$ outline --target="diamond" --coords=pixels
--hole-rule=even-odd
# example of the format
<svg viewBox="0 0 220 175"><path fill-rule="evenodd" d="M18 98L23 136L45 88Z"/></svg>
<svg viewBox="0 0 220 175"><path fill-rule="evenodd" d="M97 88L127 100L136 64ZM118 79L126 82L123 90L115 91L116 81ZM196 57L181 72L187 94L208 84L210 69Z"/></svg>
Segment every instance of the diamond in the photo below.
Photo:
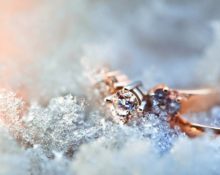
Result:
<svg viewBox="0 0 220 175"><path fill-rule="evenodd" d="M164 103L165 98L166 100L167 94L167 93L162 90L164 89L157 89L155 92L155 99L160 102Z"/></svg>
<svg viewBox="0 0 220 175"><path fill-rule="evenodd" d="M178 112L180 109L180 102L179 104L176 100L168 99L167 98L167 102L166 109L168 113L168 114L173 115L175 115L177 112L178 114Z"/></svg>
<svg viewBox="0 0 220 175"><path fill-rule="evenodd" d="M112 111L114 116L119 116L117 117L126 119L131 115L135 115L137 113L137 109L139 105L138 99L137 98L134 93L133 93L130 91L123 89L119 91L112 97L112 102L113 106Z"/></svg>
<svg viewBox="0 0 220 175"><path fill-rule="evenodd" d="M180 109L180 103L177 102L176 98L177 98L174 92L166 92L162 89L159 89L155 90L153 98L151 98L152 107L155 112L156 110L156 113L165 112L170 115L173 116L177 114Z"/></svg>

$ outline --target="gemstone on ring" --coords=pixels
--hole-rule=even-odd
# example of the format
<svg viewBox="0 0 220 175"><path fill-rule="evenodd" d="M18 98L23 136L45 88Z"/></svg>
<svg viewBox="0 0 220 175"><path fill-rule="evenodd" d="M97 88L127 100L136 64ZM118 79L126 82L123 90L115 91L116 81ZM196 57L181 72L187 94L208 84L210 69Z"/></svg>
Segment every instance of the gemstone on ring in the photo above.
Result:
<svg viewBox="0 0 220 175"><path fill-rule="evenodd" d="M112 103L112 107L111 107L113 115L120 120L123 121L127 122L128 119L132 116L133 116L137 115L137 111L139 104L138 98L137 98L135 94L128 90L124 89L123 89L121 90L120 90L115 94L112 96L110 102Z"/></svg>
<svg viewBox="0 0 220 175"><path fill-rule="evenodd" d="M166 109L168 113L168 114L173 115L177 114L179 112L181 105L180 107L180 102L179 104L176 100L172 99L167 99Z"/></svg>
<svg viewBox="0 0 220 175"><path fill-rule="evenodd" d="M154 94L151 99L151 102L153 109L157 109L154 111L160 112L161 111L165 112L170 115L173 116L175 116L179 111L181 107L180 103L177 101L177 97L175 93L170 91L168 92L164 91L163 89L159 88L154 91ZM159 111L158 110L159 108Z"/></svg>

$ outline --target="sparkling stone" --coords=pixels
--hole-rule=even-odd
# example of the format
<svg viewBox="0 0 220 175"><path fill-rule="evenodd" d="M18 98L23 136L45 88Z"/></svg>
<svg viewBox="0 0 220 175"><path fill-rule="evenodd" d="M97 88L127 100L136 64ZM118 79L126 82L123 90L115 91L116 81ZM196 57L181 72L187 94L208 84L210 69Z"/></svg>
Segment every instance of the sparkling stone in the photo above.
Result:
<svg viewBox="0 0 220 175"><path fill-rule="evenodd" d="M162 103L164 103L164 99L165 100L167 95L166 92L163 91L163 89L158 89L155 91L155 95L154 96L156 100Z"/></svg>
<svg viewBox="0 0 220 175"><path fill-rule="evenodd" d="M180 109L180 103L179 103L175 100L167 99L166 109L168 113L168 114L173 115L175 115Z"/></svg>
<svg viewBox="0 0 220 175"><path fill-rule="evenodd" d="M120 116L121 117L126 117L131 114L135 114L138 107L138 100L136 96L131 92L127 90L120 90L113 98L113 113Z"/></svg>
<svg viewBox="0 0 220 175"><path fill-rule="evenodd" d="M158 113L165 112L170 115L175 115L180 109L180 105L175 99L171 99L167 93L162 90L164 89L157 89L155 92L155 94L152 99L152 102L153 112Z"/></svg>

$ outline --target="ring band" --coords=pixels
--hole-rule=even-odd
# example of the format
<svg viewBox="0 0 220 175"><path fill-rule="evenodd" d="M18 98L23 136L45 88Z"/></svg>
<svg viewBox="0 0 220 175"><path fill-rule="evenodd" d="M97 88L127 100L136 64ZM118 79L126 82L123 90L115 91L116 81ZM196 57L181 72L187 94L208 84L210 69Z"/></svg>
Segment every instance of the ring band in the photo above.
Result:
<svg viewBox="0 0 220 175"><path fill-rule="evenodd" d="M194 137L201 136L204 132L209 131L211 131L217 135L220 135L220 128L218 127L212 127L207 125L203 125L195 123L192 123L186 120L179 116L176 116L176 117L170 120L170 125L173 129L176 125L177 126L181 129L181 131L185 133L190 137Z"/></svg>
<svg viewBox="0 0 220 175"><path fill-rule="evenodd" d="M220 104L220 91L216 89L211 89L212 88L208 89L192 90L178 90L179 94L183 97L181 104L182 102L182 107L180 112L181 114L193 112L200 112L209 110L212 107Z"/></svg>

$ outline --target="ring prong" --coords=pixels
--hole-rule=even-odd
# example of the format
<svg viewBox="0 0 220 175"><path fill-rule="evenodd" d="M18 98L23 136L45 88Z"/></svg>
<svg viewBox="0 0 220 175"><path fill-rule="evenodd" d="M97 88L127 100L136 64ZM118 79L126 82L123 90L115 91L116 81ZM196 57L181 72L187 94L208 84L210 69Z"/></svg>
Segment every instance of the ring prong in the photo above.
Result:
<svg viewBox="0 0 220 175"><path fill-rule="evenodd" d="M166 85L163 89L164 92L167 93L168 93L169 89Z"/></svg>
<svg viewBox="0 0 220 175"><path fill-rule="evenodd" d="M138 109L139 112L144 112L145 108L146 110L147 102L146 101L142 101L141 104Z"/></svg>
<svg viewBox="0 0 220 175"><path fill-rule="evenodd" d="M154 92L150 92L148 93L149 97L152 97L156 94Z"/></svg>
<svg viewBox="0 0 220 175"><path fill-rule="evenodd" d="M182 99L181 97L177 97L176 101L179 103L183 100Z"/></svg>
<svg viewBox="0 0 220 175"><path fill-rule="evenodd" d="M141 86L142 86L142 82L138 81L133 83L132 83L126 86L125 89L130 91L131 90L135 89L133 88L137 88Z"/></svg>

